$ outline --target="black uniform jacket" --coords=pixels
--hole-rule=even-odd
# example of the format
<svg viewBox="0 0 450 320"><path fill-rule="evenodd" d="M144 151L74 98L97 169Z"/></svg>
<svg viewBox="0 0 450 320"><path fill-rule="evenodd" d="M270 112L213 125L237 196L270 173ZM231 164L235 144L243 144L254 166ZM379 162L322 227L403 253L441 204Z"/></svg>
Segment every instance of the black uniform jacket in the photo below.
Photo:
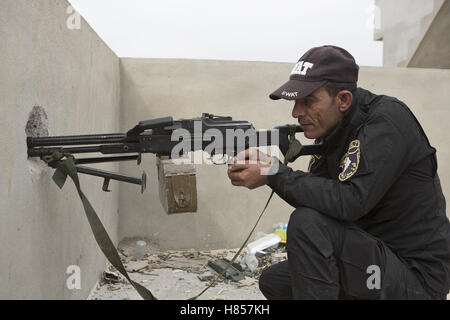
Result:
<svg viewBox="0 0 450 320"><path fill-rule="evenodd" d="M296 171L280 163L278 173L268 176L268 185L283 199L294 207L307 206L336 219L353 223L381 240L398 255L400 259L419 276L427 287L437 293L448 293L450 286L450 224L446 215L445 202L437 172L436 150L431 146L422 128L416 118L404 103L392 97L375 95L365 89L357 88L351 106L340 123L323 141L325 145L323 154L312 156L308 172Z"/></svg>

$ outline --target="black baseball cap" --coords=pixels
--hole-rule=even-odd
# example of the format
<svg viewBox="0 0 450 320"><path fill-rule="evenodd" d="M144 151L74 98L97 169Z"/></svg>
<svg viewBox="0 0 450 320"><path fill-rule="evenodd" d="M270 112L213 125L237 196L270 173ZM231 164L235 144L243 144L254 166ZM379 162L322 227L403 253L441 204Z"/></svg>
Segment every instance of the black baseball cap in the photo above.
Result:
<svg viewBox="0 0 450 320"><path fill-rule="evenodd" d="M271 99L276 100L280 99L295 100L303 98L309 95L317 89L329 82L346 83L356 83L358 79L358 75L359 67L356 63L354 57L344 49L336 46L327 45L319 47L315 47L309 50L301 57L292 70L288 81L270 95Z"/></svg>

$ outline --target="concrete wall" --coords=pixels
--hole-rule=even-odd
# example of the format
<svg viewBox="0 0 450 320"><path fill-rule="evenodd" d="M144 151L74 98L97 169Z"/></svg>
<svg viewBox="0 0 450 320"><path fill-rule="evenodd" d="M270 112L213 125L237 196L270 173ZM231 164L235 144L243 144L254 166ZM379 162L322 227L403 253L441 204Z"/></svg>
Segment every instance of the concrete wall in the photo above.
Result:
<svg viewBox="0 0 450 320"><path fill-rule="evenodd" d="M172 115L176 119L200 116L204 112L231 116L235 119L248 120L258 129L271 128L279 124L296 123L291 117L292 103L284 101L270 101L267 95L286 81L293 65L278 63L182 60L133 59L121 59L121 130L128 130L140 120ZM120 212L119 237L147 236L156 244L168 248L206 248L239 247L251 228L270 193L270 189L266 186L252 191L232 186L227 177L225 166L197 165L198 212L168 216L163 210L158 197L157 174L154 155L144 155L142 168L149 174L148 189L144 195L139 194L139 187L122 184L120 191ZM415 113L429 134L432 144L438 148L439 170L447 198L450 199L450 155L449 140L446 129L450 113L448 108L449 94L447 88L450 78L450 71L413 69L363 68L360 73L360 85L377 93L393 95L405 101ZM282 221L287 222L293 208L275 196L258 228L269 233L273 224ZM121 172L138 176L141 172L133 163L121 164ZM297 169L305 169L309 158L305 157L292 166Z"/></svg>
<svg viewBox="0 0 450 320"><path fill-rule="evenodd" d="M375 0L376 10L375 29L374 36L375 40L383 41L383 66L388 67L408 67L411 59L420 45L427 36L427 32L444 2L449 0L399 0L395 1L387 0ZM415 64L413 67L440 68L439 64L431 65L428 61L428 65ZM441 52L448 58L448 51L440 46L434 49L435 52ZM431 43L433 47L438 39L433 39ZM429 56L428 60L438 60Z"/></svg>
<svg viewBox="0 0 450 320"><path fill-rule="evenodd" d="M119 60L85 22L81 20L81 29L69 30L66 25L68 2L64 0L2 0L0 4L0 203L0 299L82 299L86 297L107 263L93 237L71 179L61 192L51 179L53 171L27 158L25 125L34 106L43 106L48 117L48 131L50 135L60 135L101 132L116 132L118 128L119 88ZM114 241L117 241L118 207L118 184L112 183L113 192L106 194L101 191L102 181L95 178L81 177L82 187L96 209ZM81 290L70 290L66 288L67 268L71 265L78 265L81 269ZM108 169L118 169L114 166L104 166Z"/></svg>
<svg viewBox="0 0 450 320"><path fill-rule="evenodd" d="M450 29L450 1L446 0L433 20L423 39L409 62L408 67L437 68L446 69L450 69L450 33L448 32Z"/></svg>

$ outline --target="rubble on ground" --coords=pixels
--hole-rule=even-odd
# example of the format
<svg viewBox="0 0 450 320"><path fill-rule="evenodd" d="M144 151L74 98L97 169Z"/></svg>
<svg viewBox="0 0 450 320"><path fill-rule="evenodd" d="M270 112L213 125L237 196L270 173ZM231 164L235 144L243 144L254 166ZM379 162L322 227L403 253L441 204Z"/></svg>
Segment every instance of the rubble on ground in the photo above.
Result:
<svg viewBox="0 0 450 320"><path fill-rule="evenodd" d="M250 288L253 295L249 299L259 299L263 298L258 289L258 280L263 270L272 264L286 259L285 247L283 244L264 250L265 254L257 253L258 265L257 269L253 271L243 268L238 268L243 274L242 280L235 281L222 277L218 277L218 273L208 266L208 261L213 261L223 259L231 261L239 249L199 250L162 250L148 242L143 258L138 260L134 258L135 241L124 241L119 246L118 250L123 264L132 279L142 279L138 281L145 286L149 283L149 289L158 291L155 279L163 275L170 278L180 289L181 296L177 295L176 299L183 299L198 292L194 291L190 286L199 288L208 286L216 280L216 286L219 286L216 296L217 299L222 299L218 293L224 292L226 287L228 300L233 297L232 293L234 289ZM131 290L131 286L128 282L113 266L109 265L103 274L96 291L103 291L104 295L96 295L95 289L91 295L93 299L114 298L113 292L119 292L124 289ZM234 266L238 265L245 252L245 249L236 260ZM235 299L245 299L242 292L238 292ZM137 293L129 299L139 298ZM177 288L166 288L173 290Z"/></svg>

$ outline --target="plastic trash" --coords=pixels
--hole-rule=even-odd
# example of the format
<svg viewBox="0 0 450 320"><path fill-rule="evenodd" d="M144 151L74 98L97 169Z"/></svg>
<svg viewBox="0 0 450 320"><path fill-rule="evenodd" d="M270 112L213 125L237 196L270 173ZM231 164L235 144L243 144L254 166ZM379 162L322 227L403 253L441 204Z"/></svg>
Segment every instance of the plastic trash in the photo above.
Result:
<svg viewBox="0 0 450 320"><path fill-rule="evenodd" d="M270 233L272 234L268 234L263 237L256 240L252 242L247 245L247 253L252 253L254 254L258 252L262 253L266 253L263 250L271 247L276 245L281 242L281 238L278 234Z"/></svg>
<svg viewBox="0 0 450 320"><path fill-rule="evenodd" d="M246 254L242 260L241 265L244 268L248 268L251 272L255 271L258 266L259 263L255 255L255 253L250 253L250 252Z"/></svg>
<svg viewBox="0 0 450 320"><path fill-rule="evenodd" d="M143 259L145 254L146 250L147 243L144 241L140 240L136 242L136 245L134 253L134 257L136 260L140 260Z"/></svg>
<svg viewBox="0 0 450 320"><path fill-rule="evenodd" d="M279 222L279 223L273 225L273 230L281 229L282 230L286 230L287 228L287 224L283 222Z"/></svg>
<svg viewBox="0 0 450 320"><path fill-rule="evenodd" d="M267 233L260 231L259 230L253 238L254 242L255 241L259 239L262 238L267 235Z"/></svg>
<svg viewBox="0 0 450 320"><path fill-rule="evenodd" d="M285 242L286 244L287 234L287 225L288 224L280 222L282 223L274 224L274 227L273 225L274 234L278 234L276 235L280 236L281 240L280 242L284 244Z"/></svg>

